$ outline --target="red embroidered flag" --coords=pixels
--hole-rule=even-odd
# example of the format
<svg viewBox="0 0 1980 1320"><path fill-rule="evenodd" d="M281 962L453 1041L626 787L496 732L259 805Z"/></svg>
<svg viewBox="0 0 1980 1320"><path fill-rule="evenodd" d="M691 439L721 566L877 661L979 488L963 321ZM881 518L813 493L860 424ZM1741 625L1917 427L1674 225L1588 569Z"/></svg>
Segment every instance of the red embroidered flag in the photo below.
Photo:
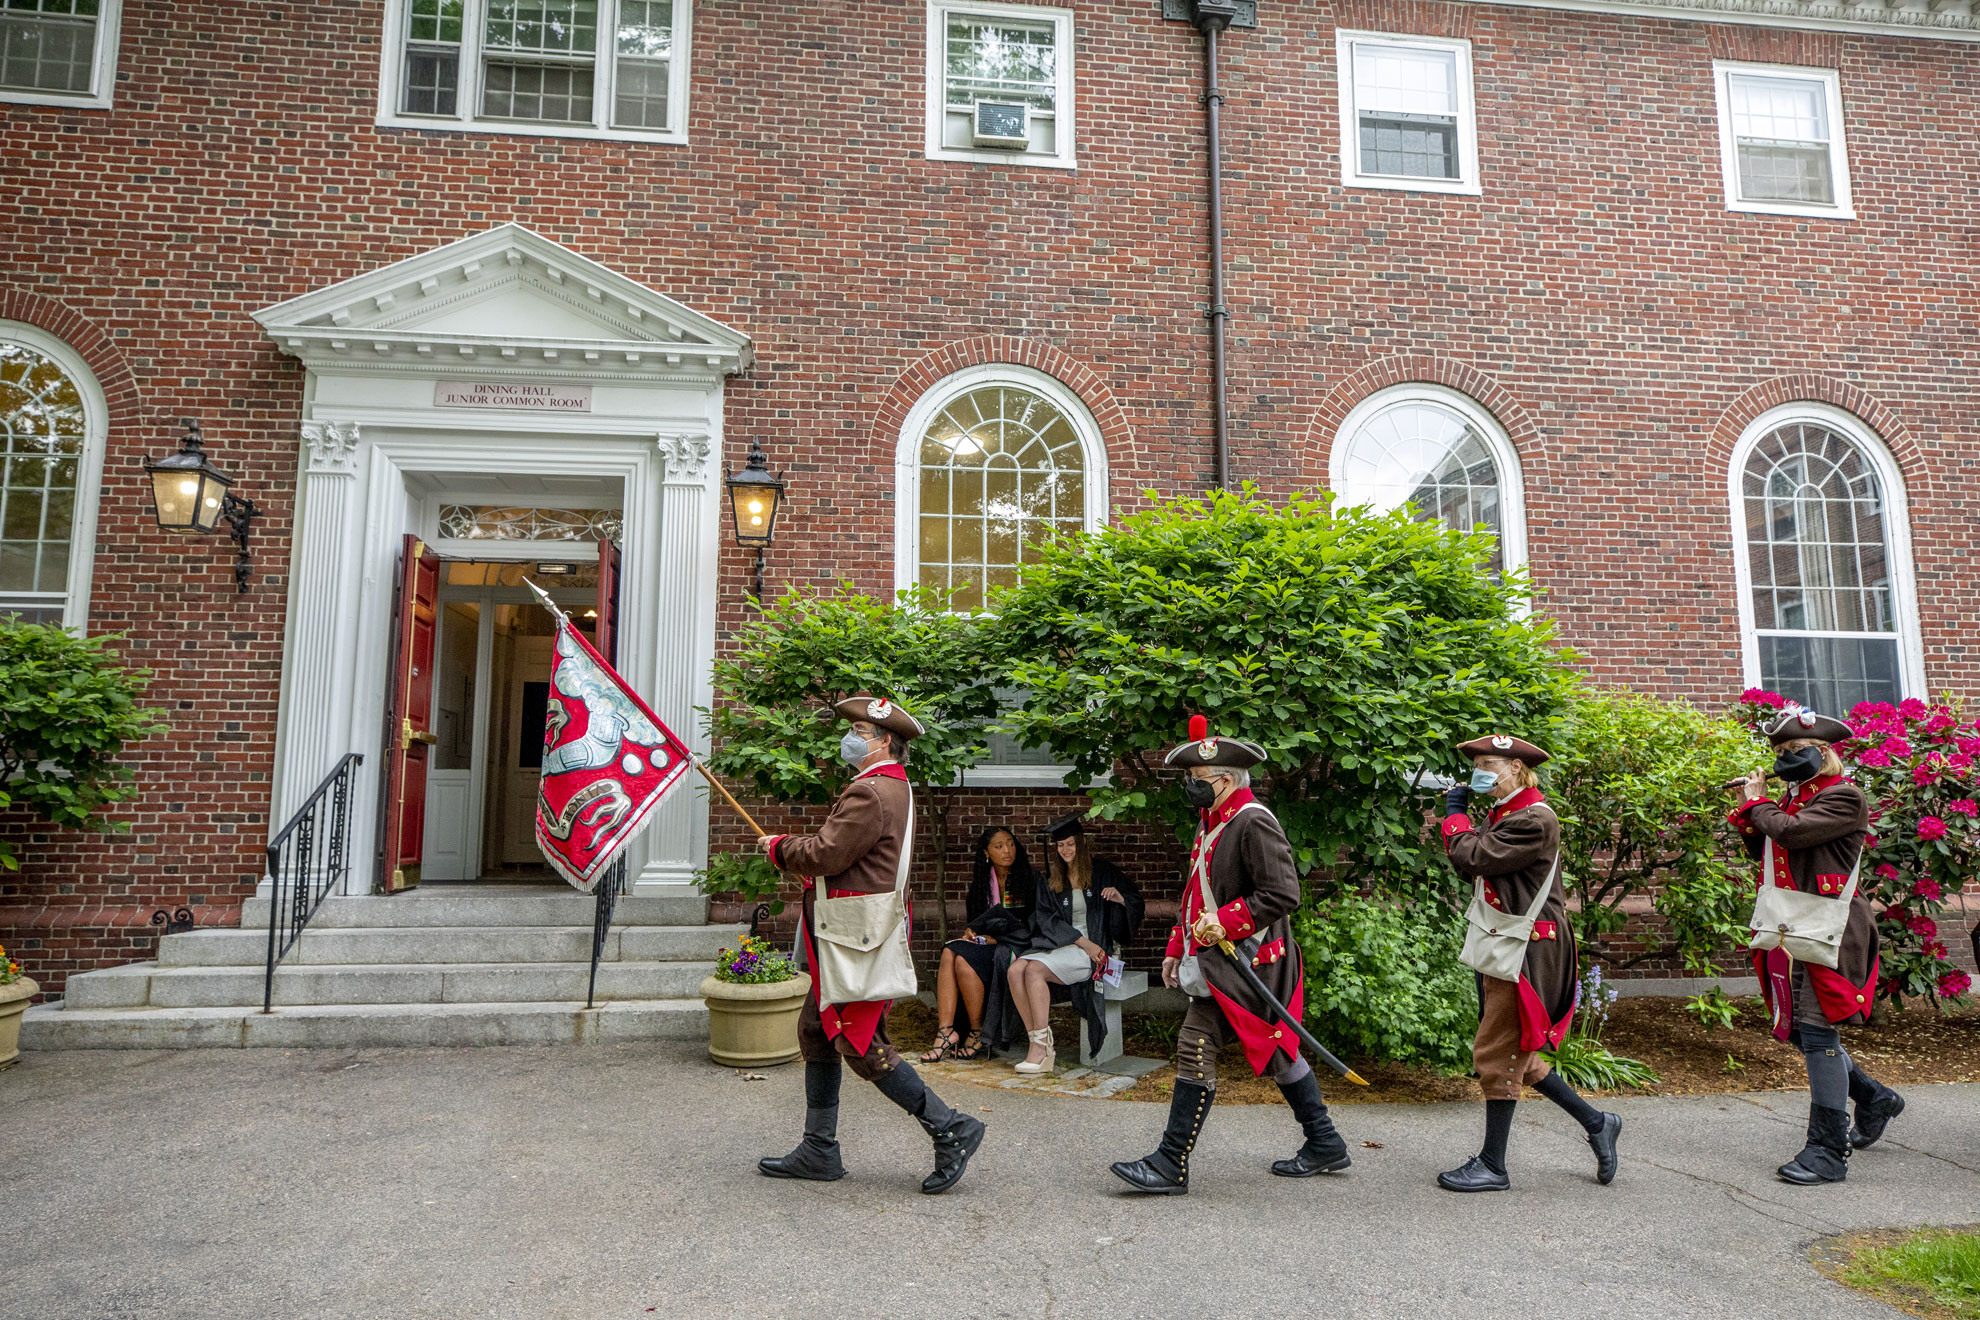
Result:
<svg viewBox="0 0 1980 1320"><path fill-rule="evenodd" d="M691 765L692 754L559 611L558 629L552 662L535 832L539 847L553 868L581 891L590 892L604 872L650 820L653 810Z"/></svg>

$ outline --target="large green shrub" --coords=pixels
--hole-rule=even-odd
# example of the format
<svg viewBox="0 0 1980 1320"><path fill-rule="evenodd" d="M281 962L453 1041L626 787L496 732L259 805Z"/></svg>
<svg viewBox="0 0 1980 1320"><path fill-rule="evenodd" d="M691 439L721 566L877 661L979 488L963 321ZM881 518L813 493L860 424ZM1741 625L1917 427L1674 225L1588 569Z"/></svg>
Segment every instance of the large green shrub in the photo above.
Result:
<svg viewBox="0 0 1980 1320"><path fill-rule="evenodd" d="M946 858L949 815L960 773L987 755L986 731L998 707L995 665L985 654L981 616L948 610L944 600L918 590L903 592L892 602L879 601L844 586L831 592L789 592L743 630L733 651L714 665L715 705L706 718L714 744L711 769L759 796L777 802L820 803L832 800L855 772L837 756L845 725L824 710L832 702L863 690L896 699L922 721L928 731L914 742L907 766L921 820L931 822L939 932L946 938ZM712 864L706 883L758 897L773 885L766 862L744 857Z"/></svg>
<svg viewBox="0 0 1980 1320"><path fill-rule="evenodd" d="M1197 820L1159 754L1182 737L1190 713L1205 712L1214 732L1260 742L1270 758L1254 775L1285 827L1301 870L1401 892L1450 886L1440 844L1423 832L1423 799L1408 792L1408 780L1424 767L1459 769L1454 743L1490 728L1538 734L1566 703L1572 680L1547 623L1524 614L1524 581L1488 574L1492 538L1359 508L1335 510L1328 495L1273 507L1248 491L1158 504L1094 535L1049 541L1017 587L998 597L996 638L1028 700L1004 722L1023 744L1054 747L1079 782L1112 773L1113 781L1092 791L1100 815L1164 820L1185 838Z"/></svg>
<svg viewBox="0 0 1980 1320"><path fill-rule="evenodd" d="M1306 1018L1315 1035L1336 1052L1427 1066L1445 1073L1461 1072L1471 1067L1471 1045L1478 1017L1474 974L1457 960L1463 940L1463 924L1439 904L1407 908L1395 902L1344 895L1321 904L1309 904L1294 915L1293 929L1306 961Z"/></svg>
<svg viewBox="0 0 1980 1320"><path fill-rule="evenodd" d="M1553 757L1544 772L1544 788L1563 823L1563 876L1582 906L1574 919L1584 958L1622 971L1648 960L1677 957L1693 976L1719 976L1721 956L1746 944L1753 889L1735 832L1726 820L1730 796L1719 785L1769 761L1764 744L1737 720L1706 715L1688 704L1627 692L1587 691L1577 695L1548 749ZM1656 940L1622 957L1616 938L1630 918L1629 901L1647 896L1664 922Z"/></svg>
<svg viewBox="0 0 1980 1320"><path fill-rule="evenodd" d="M116 760L127 746L166 728L154 719L162 712L137 705L149 673L127 670L109 645L116 637L79 637L58 626L21 623L9 616L0 618L0 784L6 785L0 806L8 799L54 824L89 830L123 830L129 826L106 815L106 809L136 795L132 772ZM17 869L19 859L10 845L0 840L0 864Z"/></svg>

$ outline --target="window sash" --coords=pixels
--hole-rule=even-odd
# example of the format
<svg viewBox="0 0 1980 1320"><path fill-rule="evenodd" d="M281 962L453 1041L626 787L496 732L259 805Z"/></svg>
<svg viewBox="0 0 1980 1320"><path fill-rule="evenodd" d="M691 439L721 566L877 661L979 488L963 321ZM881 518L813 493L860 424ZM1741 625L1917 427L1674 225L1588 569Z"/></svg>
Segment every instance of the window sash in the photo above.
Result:
<svg viewBox="0 0 1980 1320"><path fill-rule="evenodd" d="M1724 182L1730 209L1795 214L1851 216L1839 77L1834 71L1719 64L1715 66Z"/></svg>
<svg viewBox="0 0 1980 1320"><path fill-rule="evenodd" d="M95 93L103 42L103 14L97 0L9 0L0 10L0 92L66 98L86 99Z"/></svg>
<svg viewBox="0 0 1980 1320"><path fill-rule="evenodd" d="M948 3L931 0L927 8L927 158L986 161L1011 160L1069 168L1073 166L1073 16L1061 6ZM974 141L974 106L979 102L1017 103L1028 107L1029 144L1021 149L978 147ZM981 34L1011 39L1005 51L977 56Z"/></svg>
<svg viewBox="0 0 1980 1320"><path fill-rule="evenodd" d="M1336 52L1342 135L1340 144L1343 185L1473 194L1480 193L1470 55L1467 43L1434 38L1339 31Z"/></svg>

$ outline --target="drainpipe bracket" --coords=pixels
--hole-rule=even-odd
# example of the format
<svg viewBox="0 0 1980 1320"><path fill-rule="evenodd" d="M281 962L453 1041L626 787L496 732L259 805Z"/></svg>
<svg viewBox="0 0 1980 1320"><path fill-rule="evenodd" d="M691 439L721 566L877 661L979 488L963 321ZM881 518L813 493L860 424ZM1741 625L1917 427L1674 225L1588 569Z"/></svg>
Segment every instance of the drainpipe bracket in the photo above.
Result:
<svg viewBox="0 0 1980 1320"><path fill-rule="evenodd" d="M1162 0L1162 15L1165 20L1186 22L1196 25L1207 22L1235 28L1257 28L1257 0Z"/></svg>

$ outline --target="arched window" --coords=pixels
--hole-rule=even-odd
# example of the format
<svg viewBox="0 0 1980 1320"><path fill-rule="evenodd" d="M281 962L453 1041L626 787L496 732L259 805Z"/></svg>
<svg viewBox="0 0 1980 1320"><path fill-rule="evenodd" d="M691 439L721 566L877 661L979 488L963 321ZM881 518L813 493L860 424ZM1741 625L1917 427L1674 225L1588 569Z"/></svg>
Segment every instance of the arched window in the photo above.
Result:
<svg viewBox="0 0 1980 1320"><path fill-rule="evenodd" d="M1441 387L1410 383L1380 391L1356 407L1341 428L1332 451L1330 483L1342 506L1366 505L1384 511L1411 504L1419 516L1464 531L1483 527L1495 534L1498 549L1489 565L1493 571L1522 566L1526 558L1522 484L1516 452L1494 418L1469 397Z"/></svg>
<svg viewBox="0 0 1980 1320"><path fill-rule="evenodd" d="M17 616L26 621L85 625L94 536L95 511L106 411L101 392L86 366L66 345L33 328L0 321L0 617Z"/></svg>
<svg viewBox="0 0 1980 1320"><path fill-rule="evenodd" d="M983 606L994 589L1015 583L1020 566L1035 559L1038 545L1051 535L1097 529L1106 509L1106 464L1097 426L1081 402L1057 380L1028 368L996 364L962 371L943 380L916 404L903 429L897 466L897 584L903 587L920 584L948 593L955 609Z"/></svg>
<svg viewBox="0 0 1980 1320"><path fill-rule="evenodd" d="M1842 715L1860 701L1895 701L1921 688L1910 577L1908 536L1901 476L1882 445L1859 420L1837 410L1804 404L1774 410L1750 425L1736 450L1732 470L1735 536L1745 547L1739 560L1746 679L1820 711Z"/></svg>

